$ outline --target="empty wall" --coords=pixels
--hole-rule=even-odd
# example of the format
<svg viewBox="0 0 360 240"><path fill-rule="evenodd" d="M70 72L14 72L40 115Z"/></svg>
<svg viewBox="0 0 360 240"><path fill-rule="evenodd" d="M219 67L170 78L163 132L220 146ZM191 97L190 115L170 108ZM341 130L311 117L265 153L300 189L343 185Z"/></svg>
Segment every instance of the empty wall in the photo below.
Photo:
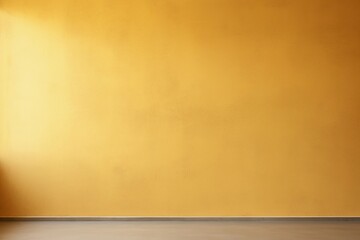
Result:
<svg viewBox="0 0 360 240"><path fill-rule="evenodd" d="M200 216L297 216L360 215L360 44L360 3L354 0L106 0L3 0L1 12L1 94L0 211L3 216Z"/></svg>

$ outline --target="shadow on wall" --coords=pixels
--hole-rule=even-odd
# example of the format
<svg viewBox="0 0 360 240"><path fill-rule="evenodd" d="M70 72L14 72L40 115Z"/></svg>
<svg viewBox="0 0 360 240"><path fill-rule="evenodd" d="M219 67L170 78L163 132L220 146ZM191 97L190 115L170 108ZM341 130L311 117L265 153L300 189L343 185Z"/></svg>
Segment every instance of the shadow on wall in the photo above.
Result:
<svg viewBox="0 0 360 240"><path fill-rule="evenodd" d="M6 173L3 168L0 168L0 217L9 217L17 215L17 202L19 199L15 197L15 192L13 187L11 181L6 174Z"/></svg>
<svg viewBox="0 0 360 240"><path fill-rule="evenodd" d="M15 192L13 186L12 188L13 185L8 177L2 167L0 169L0 239L6 239L5 237L12 232L13 229L19 226L20 222L14 221L9 222L8 219L4 218L9 217L16 216L18 212L17 207L18 203L17 205L18 198L14 197Z"/></svg>

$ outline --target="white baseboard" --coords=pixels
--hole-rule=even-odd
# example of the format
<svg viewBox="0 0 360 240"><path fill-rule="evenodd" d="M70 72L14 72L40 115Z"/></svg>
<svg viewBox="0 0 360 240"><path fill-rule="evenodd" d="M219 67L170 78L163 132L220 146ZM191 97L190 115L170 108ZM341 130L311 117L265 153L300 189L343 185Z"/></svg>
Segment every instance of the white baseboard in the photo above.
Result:
<svg viewBox="0 0 360 240"><path fill-rule="evenodd" d="M15 216L0 216L0 221L360 221L360 216L289 216L223 216Z"/></svg>

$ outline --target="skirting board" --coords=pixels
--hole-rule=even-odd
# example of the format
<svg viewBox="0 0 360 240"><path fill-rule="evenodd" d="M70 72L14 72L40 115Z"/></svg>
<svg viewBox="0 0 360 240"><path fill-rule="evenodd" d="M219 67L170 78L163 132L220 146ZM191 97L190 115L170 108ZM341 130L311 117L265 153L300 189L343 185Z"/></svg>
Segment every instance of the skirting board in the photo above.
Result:
<svg viewBox="0 0 360 240"><path fill-rule="evenodd" d="M263 221L261 222L270 221L319 221L323 222L334 221L360 221L360 216L355 216L347 217L337 216L323 217L319 216L309 217L305 216L283 217L279 216L249 217L240 217L242 216L230 217L221 216L207 217L196 216L190 217L184 217L176 216L172 217L152 216L154 217L138 216L134 217L128 216L46 216L8 217L4 216L0 217L0 221L241 221L245 222L252 221Z"/></svg>

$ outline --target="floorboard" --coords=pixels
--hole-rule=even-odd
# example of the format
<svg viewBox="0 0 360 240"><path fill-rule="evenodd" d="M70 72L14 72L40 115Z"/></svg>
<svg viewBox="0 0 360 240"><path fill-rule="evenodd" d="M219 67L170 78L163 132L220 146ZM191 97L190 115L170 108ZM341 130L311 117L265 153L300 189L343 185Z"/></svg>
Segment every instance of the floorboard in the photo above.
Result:
<svg viewBox="0 0 360 240"><path fill-rule="evenodd" d="M0 222L0 239L3 240L69 240L138 240L186 240L250 240L360 240L360 222L324 222L314 221L304 222L266 221L260 222L252 221L248 222L244 221L209 221L203 222L199 221L189 222L173 221L169 222L163 221L131 221L127 222L121 221L45 221L33 222Z"/></svg>

